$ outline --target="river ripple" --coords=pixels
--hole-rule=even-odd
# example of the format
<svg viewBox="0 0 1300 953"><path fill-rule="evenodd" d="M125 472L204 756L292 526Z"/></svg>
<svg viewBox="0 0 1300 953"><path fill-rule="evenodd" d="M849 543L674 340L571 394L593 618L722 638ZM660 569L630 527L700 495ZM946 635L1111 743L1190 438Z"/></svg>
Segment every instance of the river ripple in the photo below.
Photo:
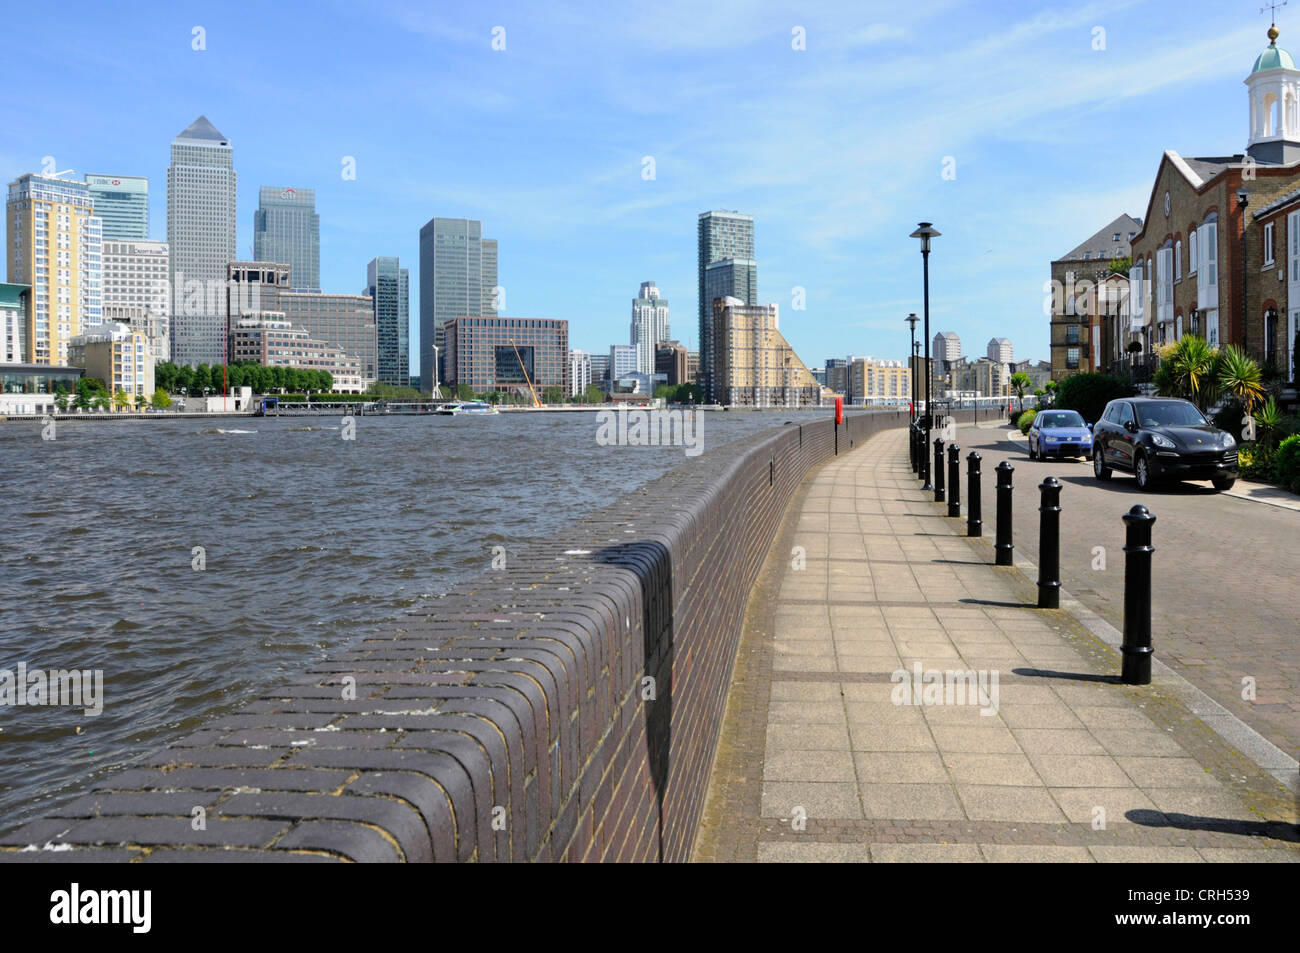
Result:
<svg viewBox="0 0 1300 953"><path fill-rule="evenodd" d="M189 731L315 662L333 648L386 626L410 608L489 566L493 545L510 547L551 533L684 461L682 448L597 446L594 414L505 414L489 418L359 417L354 442L341 439L338 418L155 420L112 422L60 421L55 441L42 441L38 422L0 423L0 454L6 486L0 501L0 667L104 669L105 707L97 718L72 708L0 707L0 831L9 830L75 797L91 780ZM706 413L705 450L790 420L824 419L823 412ZM203 547L206 569L193 569L195 547Z"/></svg>

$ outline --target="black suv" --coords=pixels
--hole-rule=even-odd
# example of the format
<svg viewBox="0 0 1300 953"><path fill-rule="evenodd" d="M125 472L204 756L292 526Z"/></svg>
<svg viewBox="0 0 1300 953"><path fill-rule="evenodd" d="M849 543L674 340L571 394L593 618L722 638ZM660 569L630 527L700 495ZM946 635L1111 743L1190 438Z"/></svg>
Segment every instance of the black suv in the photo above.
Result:
<svg viewBox="0 0 1300 953"><path fill-rule="evenodd" d="M1214 427L1194 404L1182 399L1133 397L1111 401L1094 427L1093 453L1094 473L1099 480L1109 479L1113 468L1133 472L1140 488L1146 490L1162 479L1210 479L1218 491L1230 490L1238 475L1238 455L1236 441L1231 435Z"/></svg>

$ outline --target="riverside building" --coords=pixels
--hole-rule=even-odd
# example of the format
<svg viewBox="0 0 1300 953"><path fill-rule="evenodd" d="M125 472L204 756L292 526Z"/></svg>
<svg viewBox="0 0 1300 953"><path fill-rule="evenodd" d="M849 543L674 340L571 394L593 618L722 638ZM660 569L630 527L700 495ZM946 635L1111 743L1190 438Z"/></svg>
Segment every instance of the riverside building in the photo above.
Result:
<svg viewBox="0 0 1300 953"><path fill-rule="evenodd" d="M447 322L445 364L448 378L445 383L454 388L464 383L476 392L507 391L528 396L530 382L539 397L546 387L559 387L566 394L569 390L568 320L474 316L459 316Z"/></svg>
<svg viewBox="0 0 1300 953"><path fill-rule="evenodd" d="M228 264L236 259L236 177L231 143L202 115L173 140L167 176L167 238L170 260L172 354L174 362L192 366L225 362L226 322L223 303Z"/></svg>
<svg viewBox="0 0 1300 953"><path fill-rule="evenodd" d="M821 387L778 330L778 308L777 304L747 305L732 296L714 301L711 346L715 362L714 391L715 401L726 406L762 408L769 407L791 408L821 406L823 401Z"/></svg>
<svg viewBox="0 0 1300 953"><path fill-rule="evenodd" d="M71 339L102 323L102 226L85 183L39 174L25 174L9 184L6 212L7 281L30 286L21 338L24 363L41 365L67 365Z"/></svg>

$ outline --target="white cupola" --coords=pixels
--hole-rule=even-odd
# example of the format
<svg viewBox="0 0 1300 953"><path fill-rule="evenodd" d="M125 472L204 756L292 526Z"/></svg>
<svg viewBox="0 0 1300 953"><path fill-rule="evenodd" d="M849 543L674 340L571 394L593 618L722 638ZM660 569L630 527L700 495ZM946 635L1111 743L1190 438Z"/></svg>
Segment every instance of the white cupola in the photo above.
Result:
<svg viewBox="0 0 1300 953"><path fill-rule="evenodd" d="M1271 43L1258 57L1250 74L1244 82L1248 87L1250 107L1250 132L1247 151L1258 163L1287 164L1300 160L1300 106L1296 103L1300 95L1300 75L1290 54L1275 43L1279 33L1274 24L1267 32Z"/></svg>

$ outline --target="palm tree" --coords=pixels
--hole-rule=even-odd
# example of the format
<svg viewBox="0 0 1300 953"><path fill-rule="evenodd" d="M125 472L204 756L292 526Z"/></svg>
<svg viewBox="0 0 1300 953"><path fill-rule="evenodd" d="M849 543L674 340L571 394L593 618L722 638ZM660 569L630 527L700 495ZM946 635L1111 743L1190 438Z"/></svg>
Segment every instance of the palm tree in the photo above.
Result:
<svg viewBox="0 0 1300 953"><path fill-rule="evenodd" d="M1154 377L1157 393L1163 396L1181 397L1193 401L1203 412L1213 402L1219 389L1220 367L1219 352L1198 335L1185 335L1176 342L1161 349L1161 364Z"/></svg>
<svg viewBox="0 0 1300 953"><path fill-rule="evenodd" d="M1261 382L1261 370L1258 364L1241 350L1233 345L1227 345L1218 353L1217 382L1219 390L1222 394L1236 399L1247 414L1253 414L1256 404L1263 400L1265 392Z"/></svg>
<svg viewBox="0 0 1300 953"><path fill-rule="evenodd" d="M1023 399L1026 389L1032 385L1032 380L1029 375L1023 372L1015 372L1010 379L1010 384L1016 393L1018 401L1018 410L1023 413Z"/></svg>

